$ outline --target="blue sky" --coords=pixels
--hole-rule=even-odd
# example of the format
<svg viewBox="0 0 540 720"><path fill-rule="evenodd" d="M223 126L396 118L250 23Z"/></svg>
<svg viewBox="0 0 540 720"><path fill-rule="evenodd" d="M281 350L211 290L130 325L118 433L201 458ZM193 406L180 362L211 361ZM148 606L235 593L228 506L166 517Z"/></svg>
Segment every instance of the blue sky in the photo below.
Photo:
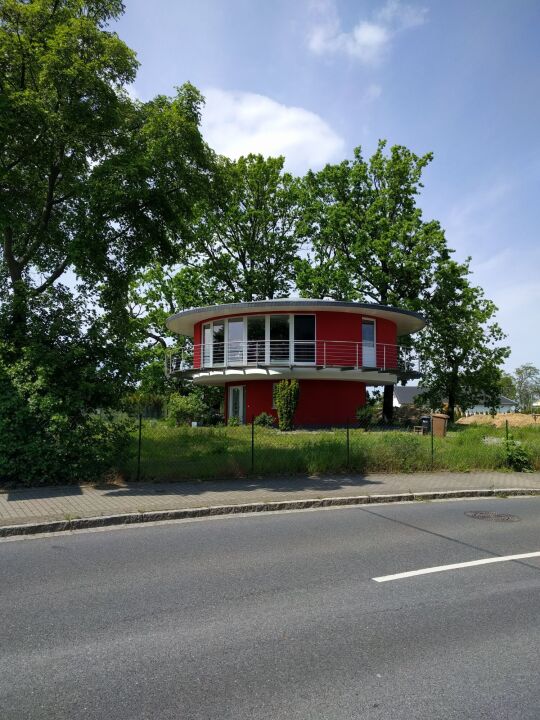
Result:
<svg viewBox="0 0 540 720"><path fill-rule="evenodd" d="M425 217L439 219L459 259L472 255L473 279L499 307L498 317L513 351L506 368L510 369L529 361L540 367L540 250L538 217L540 206L540 3L536 0L461 0L426 2L314 0L127 0L126 13L116 26L121 37L137 52L141 67L133 90L143 101L158 93L173 94L175 87L189 79L208 99L203 119L204 136L216 151L233 157L250 152L286 156L289 170L299 173L350 157L355 146L361 145L367 155L373 151L379 138L407 146L419 154L433 150L435 157L424 178L425 187L420 201Z"/></svg>

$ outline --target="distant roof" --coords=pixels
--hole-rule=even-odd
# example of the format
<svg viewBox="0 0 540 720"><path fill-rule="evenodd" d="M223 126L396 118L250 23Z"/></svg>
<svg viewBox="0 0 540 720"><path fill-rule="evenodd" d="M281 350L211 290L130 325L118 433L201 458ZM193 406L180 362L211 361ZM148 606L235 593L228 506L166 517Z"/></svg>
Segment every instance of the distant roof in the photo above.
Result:
<svg viewBox="0 0 540 720"><path fill-rule="evenodd" d="M500 405L516 405L518 401L511 399L510 399L504 396L500 396Z"/></svg>
<svg viewBox="0 0 540 720"><path fill-rule="evenodd" d="M312 312L319 310L326 311L337 310L341 312L361 314L389 319L396 323L398 336L412 333L422 329L426 324L424 317L419 313L390 306L366 303L342 301L323 299L285 298L278 299L236 303L231 303L195 308L183 311L169 317L166 322L167 329L177 333L192 336L194 329L194 325L198 322L218 317L224 317L250 313L264 313L290 311Z"/></svg>
<svg viewBox="0 0 540 720"><path fill-rule="evenodd" d="M423 388L420 386L406 386L394 385L394 395L400 405L406 405L413 404L417 396L422 392Z"/></svg>

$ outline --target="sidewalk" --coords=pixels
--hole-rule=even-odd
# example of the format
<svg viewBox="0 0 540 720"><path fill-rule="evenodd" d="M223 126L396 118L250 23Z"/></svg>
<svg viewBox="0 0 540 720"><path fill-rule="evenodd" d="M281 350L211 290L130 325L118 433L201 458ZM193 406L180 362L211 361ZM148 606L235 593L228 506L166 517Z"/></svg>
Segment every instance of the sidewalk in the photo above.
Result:
<svg viewBox="0 0 540 720"><path fill-rule="evenodd" d="M471 472L467 473L434 473L347 475L337 476L300 476L288 478L248 478L241 480L186 482L153 484L135 483L97 487L89 486L65 486L11 490L0 494L0 526L16 525L129 513L138 513L269 502L409 493L420 493L441 491L533 489L540 490L540 473Z"/></svg>

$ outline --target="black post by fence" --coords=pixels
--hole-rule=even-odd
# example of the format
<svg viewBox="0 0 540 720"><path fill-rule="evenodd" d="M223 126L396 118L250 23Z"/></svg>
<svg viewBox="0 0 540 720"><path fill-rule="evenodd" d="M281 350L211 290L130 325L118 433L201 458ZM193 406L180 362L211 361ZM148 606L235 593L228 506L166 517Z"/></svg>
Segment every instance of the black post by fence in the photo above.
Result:
<svg viewBox="0 0 540 720"><path fill-rule="evenodd" d="M509 437L509 433L508 420L506 420L505 423L506 441L507 445L508 443Z"/></svg>
<svg viewBox="0 0 540 720"><path fill-rule="evenodd" d="M140 481L141 461L141 456L142 434L142 413L139 413L138 438L138 443L137 466L137 473L136 477L137 481Z"/></svg>
<svg viewBox="0 0 540 720"><path fill-rule="evenodd" d="M431 470L433 470L434 464L434 442L433 421L433 416L431 416L431 424L430 422L431 428Z"/></svg>
<svg viewBox="0 0 540 720"><path fill-rule="evenodd" d="M349 469L350 465L350 424L349 419L347 419L346 432L346 436L347 458L347 469Z"/></svg>
<svg viewBox="0 0 540 720"><path fill-rule="evenodd" d="M255 425L254 423L255 417L253 414L251 422L251 473L255 472L254 471L255 457Z"/></svg>

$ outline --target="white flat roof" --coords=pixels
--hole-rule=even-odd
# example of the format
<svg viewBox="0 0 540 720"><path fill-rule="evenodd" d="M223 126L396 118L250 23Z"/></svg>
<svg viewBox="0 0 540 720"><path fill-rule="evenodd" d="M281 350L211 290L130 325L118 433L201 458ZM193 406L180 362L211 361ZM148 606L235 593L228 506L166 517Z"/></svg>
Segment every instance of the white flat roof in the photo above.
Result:
<svg viewBox="0 0 540 720"><path fill-rule="evenodd" d="M426 322L422 315L418 313L389 306L375 304L332 300L287 298L281 299L234 303L194 308L180 312L169 317L166 322L167 328L173 332L193 337L194 325L198 322L209 320L217 317L259 313L264 314L289 311L294 312L333 311L365 315L371 317L388 319L396 323L398 335L411 334L425 327Z"/></svg>

